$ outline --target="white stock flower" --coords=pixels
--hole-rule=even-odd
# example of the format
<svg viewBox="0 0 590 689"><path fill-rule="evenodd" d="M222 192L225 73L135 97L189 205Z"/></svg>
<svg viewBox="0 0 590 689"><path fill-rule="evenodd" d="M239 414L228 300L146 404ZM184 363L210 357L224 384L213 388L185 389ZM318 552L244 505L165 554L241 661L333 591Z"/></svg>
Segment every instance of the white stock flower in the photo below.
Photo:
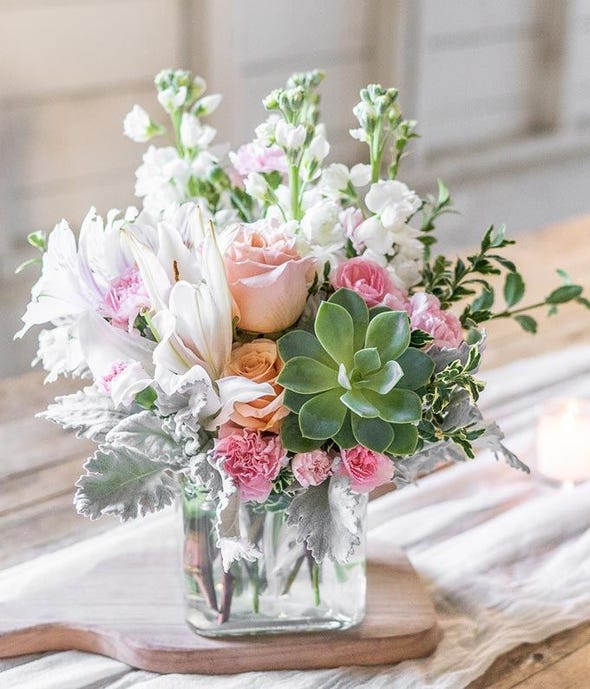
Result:
<svg viewBox="0 0 590 689"><path fill-rule="evenodd" d="M186 86L182 86L177 90L171 87L161 90L157 95L157 99L166 112L170 114L174 112L183 106L186 100L188 92Z"/></svg>
<svg viewBox="0 0 590 689"><path fill-rule="evenodd" d="M323 264L327 261L334 262L337 257L343 257L345 239L342 226L339 222L340 206L337 202L329 199L322 199L309 208L305 213L300 223L301 235L301 240L299 244L300 251L306 255L314 255L321 263L318 269L323 269Z"/></svg>
<svg viewBox="0 0 590 689"><path fill-rule="evenodd" d="M182 145L186 148L191 149L199 148L202 149L207 148L216 135L216 130L212 127L208 125L202 125L198 118L194 115L189 113L183 113L180 128L180 136Z"/></svg>
<svg viewBox="0 0 590 689"><path fill-rule="evenodd" d="M370 179L370 166L360 163L355 165L349 170L346 165L339 163L333 163L323 170L320 184L320 188L323 194L328 197L337 199L347 197L350 193L349 186L355 187L362 187L369 183Z"/></svg>
<svg viewBox="0 0 590 689"><path fill-rule="evenodd" d="M368 209L380 217L381 221L387 229L406 221L421 205L419 197L403 183L396 180L386 180L372 184L364 200Z"/></svg>
<svg viewBox="0 0 590 689"><path fill-rule="evenodd" d="M214 112L218 107L221 102L222 98L222 94L212 94L202 98L198 101L194 107L195 111L199 116L203 116L208 115Z"/></svg>
<svg viewBox="0 0 590 689"><path fill-rule="evenodd" d="M124 134L134 142L141 143L148 141L153 135L152 123L149 115L140 105L134 105L131 111L125 116L123 124Z"/></svg>
<svg viewBox="0 0 590 689"><path fill-rule="evenodd" d="M275 134L276 143L281 147L288 150L299 150L303 145L307 135L307 129L302 125L298 125L296 126L288 123L281 119L276 125Z"/></svg>
<svg viewBox="0 0 590 689"><path fill-rule="evenodd" d="M263 201L267 195L268 189L268 185L264 177L259 173L253 172L248 175L244 181L244 186L246 191L250 196L259 201Z"/></svg>
<svg viewBox="0 0 590 689"><path fill-rule="evenodd" d="M255 128L255 133L256 137L254 140L255 143L263 147L268 147L275 143L275 132L277 124L281 119L279 115L272 113L274 114L269 115L267 119Z"/></svg>
<svg viewBox="0 0 590 689"><path fill-rule="evenodd" d="M320 164L328 155L330 151L330 145L325 137L323 125L319 125L317 129L317 133L312 140L309 146L305 151L302 158L301 171L302 178L310 182L320 176L321 172Z"/></svg>

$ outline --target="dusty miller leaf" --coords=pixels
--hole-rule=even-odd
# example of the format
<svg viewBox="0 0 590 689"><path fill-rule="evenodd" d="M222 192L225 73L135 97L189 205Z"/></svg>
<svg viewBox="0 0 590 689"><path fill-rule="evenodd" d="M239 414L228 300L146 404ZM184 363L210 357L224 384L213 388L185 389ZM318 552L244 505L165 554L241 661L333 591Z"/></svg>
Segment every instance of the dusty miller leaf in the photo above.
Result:
<svg viewBox="0 0 590 689"><path fill-rule="evenodd" d="M486 448L490 450L498 461L503 460L511 467L515 469L520 470L526 473L530 473L529 467L523 462L501 442L505 437L503 432L495 421L486 425L486 431L476 442L477 447Z"/></svg>
<svg viewBox="0 0 590 689"><path fill-rule="evenodd" d="M84 437L99 443L104 442L107 433L130 414L130 409L115 409L110 396L103 393L93 386L89 386L71 395L57 397L55 402L48 407L46 411L39 413L39 417L48 419L61 425L66 429L75 429L77 437Z"/></svg>
<svg viewBox="0 0 590 689"><path fill-rule="evenodd" d="M109 431L106 437L106 442L115 447L126 447L157 460L171 464L180 464L184 456L183 449L170 434L163 429L162 420L151 411L143 411L122 419L116 426Z"/></svg>
<svg viewBox="0 0 590 689"><path fill-rule="evenodd" d="M421 451L411 456L398 460L395 464L396 470L394 476L393 481L397 488L401 488L416 482L419 478L431 473L441 465L452 462L463 462L469 460L462 448L452 441L442 441L428 446Z"/></svg>
<svg viewBox="0 0 590 689"><path fill-rule="evenodd" d="M74 503L78 512L95 520L105 514L115 514L123 521L163 509L173 501L177 490L177 482L167 471L169 467L165 463L153 461L144 455L129 448L115 448L108 446L101 446L85 464L86 474L82 476L76 484L77 489L74 499Z"/></svg>
<svg viewBox="0 0 590 689"><path fill-rule="evenodd" d="M288 524L297 527L297 542L305 542L315 560L319 563L327 557L339 563L346 563L352 555L356 546L360 544L361 530L361 507L365 497L351 491L349 480L341 476L334 476L318 486L311 487L295 496L287 509L288 517Z"/></svg>

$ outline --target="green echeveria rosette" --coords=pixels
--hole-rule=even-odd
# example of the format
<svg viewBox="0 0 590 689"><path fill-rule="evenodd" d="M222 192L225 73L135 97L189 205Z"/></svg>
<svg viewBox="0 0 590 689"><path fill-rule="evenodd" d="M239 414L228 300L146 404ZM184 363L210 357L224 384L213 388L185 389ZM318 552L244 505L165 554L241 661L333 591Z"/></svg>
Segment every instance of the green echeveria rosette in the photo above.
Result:
<svg viewBox="0 0 590 689"><path fill-rule="evenodd" d="M374 451L398 456L413 454L418 442L417 424L422 416L422 400L417 392L426 385L434 371L434 361L422 351L410 347L410 322L406 313L378 307L369 310L363 299L351 289L340 289L319 306L314 326L315 334L302 330L293 330L279 339L278 346L285 365L277 381L285 390L284 404L292 413L284 420L281 432L282 441L287 450L303 452L318 448L331 439L343 450L360 444Z"/></svg>

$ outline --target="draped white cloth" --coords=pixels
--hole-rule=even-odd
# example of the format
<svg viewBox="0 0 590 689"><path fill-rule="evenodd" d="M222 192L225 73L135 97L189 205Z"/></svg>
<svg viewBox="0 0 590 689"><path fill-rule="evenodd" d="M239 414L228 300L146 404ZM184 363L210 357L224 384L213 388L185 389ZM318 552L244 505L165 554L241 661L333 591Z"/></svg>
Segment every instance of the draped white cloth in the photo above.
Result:
<svg viewBox="0 0 590 689"><path fill-rule="evenodd" d="M403 546L425 580L437 609L444 635L437 651L430 658L374 668L342 668L320 671L251 673L233 676L161 675L132 670L122 663L107 658L71 651L0 661L0 688L5 689L181 689L205 686L209 689L309 689L313 688L352 689L360 686L377 689L461 689L484 672L497 657L523 642L534 642L590 619L590 483L568 489L555 489L495 462L491 457L483 456L476 461L449 469L422 480L419 486L382 497L369 505L370 537ZM508 435L507 444L526 461L534 455L534 421L540 401L558 396L590 396L590 347L577 348L513 364L488 375L489 384L484 405L488 416L498 419ZM165 516L123 527L0 573L0 597L24 595L42 571L53 575L61 568L84 562L84 552L111 547L161 527L169 517Z"/></svg>

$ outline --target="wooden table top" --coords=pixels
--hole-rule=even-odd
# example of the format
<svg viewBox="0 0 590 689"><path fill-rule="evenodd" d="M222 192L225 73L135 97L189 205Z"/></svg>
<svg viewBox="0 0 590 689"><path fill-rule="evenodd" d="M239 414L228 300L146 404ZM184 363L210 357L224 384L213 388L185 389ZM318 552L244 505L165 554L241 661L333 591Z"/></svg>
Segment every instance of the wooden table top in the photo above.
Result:
<svg viewBox="0 0 590 689"><path fill-rule="evenodd" d="M81 472L81 460L92 452L94 444L79 440L54 425L34 418L34 413L41 411L54 396L74 391L80 384L62 380L50 386L42 386L43 373L34 372L0 382L0 445L4 450L0 470L0 568L21 562L113 527L116 522L106 519L92 522L77 515L72 506L73 484ZM587 686L590 672L590 622L539 643L523 645L500 658L487 673L471 685L469 689L526 689L581 688ZM590 217L584 217L550 227L540 232L523 236L508 253L520 266L528 288L526 301L534 302L559 284L559 278L552 273L553 268L564 268L590 291ZM489 339L484 368L490 369L517 359L541 354L575 344L590 343L590 313L573 305L566 305L557 316L549 317L539 313L540 329L537 338L524 333L512 322L496 321L488 329Z"/></svg>

